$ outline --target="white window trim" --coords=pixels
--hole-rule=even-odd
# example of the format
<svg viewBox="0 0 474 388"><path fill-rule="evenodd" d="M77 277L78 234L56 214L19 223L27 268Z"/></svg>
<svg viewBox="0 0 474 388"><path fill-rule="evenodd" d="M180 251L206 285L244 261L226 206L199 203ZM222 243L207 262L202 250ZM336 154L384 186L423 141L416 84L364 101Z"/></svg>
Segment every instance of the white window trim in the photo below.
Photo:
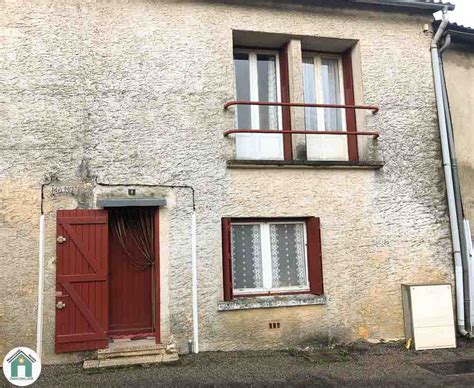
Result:
<svg viewBox="0 0 474 388"><path fill-rule="evenodd" d="M262 266L263 288L257 288L233 289L233 295L256 294L271 294L289 292L306 292L310 291L309 275L308 270L307 239L307 233L306 222L302 221L278 221L261 222L231 222L231 234L233 225L260 225L261 254L262 256ZM275 288L272 287L272 270L271 249L270 226L276 224L299 224L303 225L303 238L305 265L306 284L299 287L295 286Z"/></svg>
<svg viewBox="0 0 474 388"><path fill-rule="evenodd" d="M322 58L333 59L338 59L339 84L340 94L341 100L340 104L345 105L344 82L344 78L342 60L342 56L337 54L331 54L315 52L303 52L303 58L313 58L314 63L316 90L316 99L318 103L323 100L322 73ZM319 131L325 131L324 108L317 108L317 122ZM346 122L346 110L341 108L341 113L342 131L347 131Z"/></svg>

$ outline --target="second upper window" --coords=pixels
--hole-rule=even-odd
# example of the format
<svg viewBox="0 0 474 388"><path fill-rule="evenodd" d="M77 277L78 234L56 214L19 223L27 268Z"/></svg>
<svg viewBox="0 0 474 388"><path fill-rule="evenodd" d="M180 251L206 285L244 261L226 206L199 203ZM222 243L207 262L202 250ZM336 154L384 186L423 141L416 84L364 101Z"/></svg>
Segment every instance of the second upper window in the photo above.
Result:
<svg viewBox="0 0 474 388"><path fill-rule="evenodd" d="M318 103L322 104L341 105L345 103L344 98L342 60L338 55L311 53L303 53L304 88L304 102L310 104ZM347 136L323 135L307 135L307 159L312 160L332 160L347 159L348 151ZM336 108L318 108L306 107L305 112L305 129L315 131L346 131L346 121L344 109Z"/></svg>

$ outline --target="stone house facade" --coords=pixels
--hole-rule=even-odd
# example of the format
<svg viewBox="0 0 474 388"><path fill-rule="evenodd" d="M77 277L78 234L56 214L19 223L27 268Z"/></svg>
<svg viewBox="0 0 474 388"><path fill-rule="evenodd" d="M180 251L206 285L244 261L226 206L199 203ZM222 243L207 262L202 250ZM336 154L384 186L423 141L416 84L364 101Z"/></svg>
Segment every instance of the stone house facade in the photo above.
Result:
<svg viewBox="0 0 474 388"><path fill-rule="evenodd" d="M42 358L45 363L70 362L85 358L84 351L107 345L110 324L118 335L158 330L159 342L174 342L182 353L198 333L200 351L280 348L318 341L345 342L361 339L377 341L404 337L400 287L401 283L453 282L453 269L429 48L431 34L423 29L440 5L433 2L384 2L252 1L136 1L18 0L3 3L0 21L2 37L0 181L0 352L5 354L16 345L35 347L37 314L39 218L44 213L44 284ZM125 219L117 208L154 207L154 263L141 272L115 267L110 251L121 247L111 220ZM224 110L224 103L240 100L357 105L361 109L343 108L232 105ZM357 132L364 135L248 133L223 133L234 129ZM141 277L123 287L108 287L115 270ZM147 304L139 299L151 290ZM193 285L197 285L193 315ZM146 326L125 328L126 323ZM193 284L193 263L197 271Z"/></svg>

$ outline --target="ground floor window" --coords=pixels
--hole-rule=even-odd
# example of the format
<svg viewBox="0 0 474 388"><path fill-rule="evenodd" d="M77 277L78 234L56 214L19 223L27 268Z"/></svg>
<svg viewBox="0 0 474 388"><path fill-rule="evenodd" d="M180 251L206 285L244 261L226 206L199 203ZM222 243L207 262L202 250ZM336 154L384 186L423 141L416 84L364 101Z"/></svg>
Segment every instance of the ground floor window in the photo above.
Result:
<svg viewBox="0 0 474 388"><path fill-rule="evenodd" d="M226 300L240 296L310 292L317 294L322 294L322 274L319 219L314 217L289 219L223 219L224 296Z"/></svg>

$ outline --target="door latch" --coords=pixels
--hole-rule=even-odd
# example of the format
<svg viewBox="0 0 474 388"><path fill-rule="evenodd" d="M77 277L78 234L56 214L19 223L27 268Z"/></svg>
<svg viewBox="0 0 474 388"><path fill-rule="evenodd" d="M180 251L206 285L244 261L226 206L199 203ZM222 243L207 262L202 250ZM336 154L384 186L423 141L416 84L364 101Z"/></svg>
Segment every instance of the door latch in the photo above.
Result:
<svg viewBox="0 0 474 388"><path fill-rule="evenodd" d="M63 301L59 301L58 303L57 301L56 308L60 310L65 308L66 306L66 305Z"/></svg>
<svg viewBox="0 0 474 388"><path fill-rule="evenodd" d="M63 236L58 236L57 238L57 242L60 243L64 243L66 240L67 239Z"/></svg>

